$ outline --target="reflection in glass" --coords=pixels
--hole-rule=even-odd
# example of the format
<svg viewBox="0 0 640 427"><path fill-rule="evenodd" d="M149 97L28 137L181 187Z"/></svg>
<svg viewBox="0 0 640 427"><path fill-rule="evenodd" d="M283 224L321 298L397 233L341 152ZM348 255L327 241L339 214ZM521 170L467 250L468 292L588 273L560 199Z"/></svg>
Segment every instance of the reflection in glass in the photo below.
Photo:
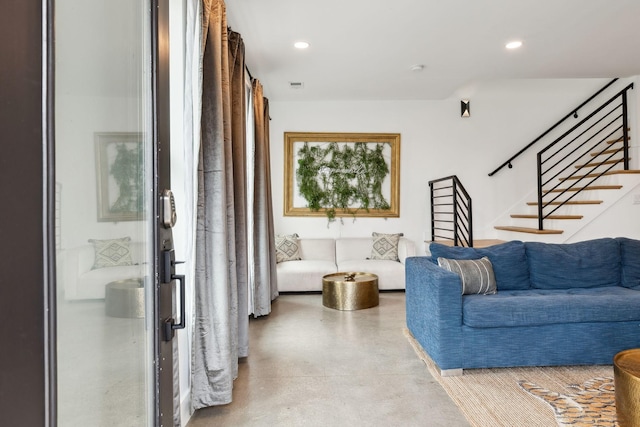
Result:
<svg viewBox="0 0 640 427"><path fill-rule="evenodd" d="M151 191L150 90L150 47L149 2L126 0L57 0L55 13L56 211L56 243L58 264L57 343L58 426L144 426L153 423L153 346L150 310L152 275L150 222L148 221Z"/></svg>

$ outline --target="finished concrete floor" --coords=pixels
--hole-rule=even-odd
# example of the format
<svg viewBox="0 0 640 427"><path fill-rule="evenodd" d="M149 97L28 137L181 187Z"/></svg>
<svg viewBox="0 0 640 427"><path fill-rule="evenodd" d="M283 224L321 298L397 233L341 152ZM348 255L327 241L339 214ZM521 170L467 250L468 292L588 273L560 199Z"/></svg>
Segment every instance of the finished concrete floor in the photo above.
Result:
<svg viewBox="0 0 640 427"><path fill-rule="evenodd" d="M340 311L323 307L320 294L282 295L273 303L271 315L250 321L250 355L240 363L238 379L234 383L233 402L228 405L202 409L194 413L186 427L223 426L394 426L462 427L470 425L414 352L403 333L405 323L405 294L401 292L385 292L380 294L380 303L378 307L355 311Z"/></svg>

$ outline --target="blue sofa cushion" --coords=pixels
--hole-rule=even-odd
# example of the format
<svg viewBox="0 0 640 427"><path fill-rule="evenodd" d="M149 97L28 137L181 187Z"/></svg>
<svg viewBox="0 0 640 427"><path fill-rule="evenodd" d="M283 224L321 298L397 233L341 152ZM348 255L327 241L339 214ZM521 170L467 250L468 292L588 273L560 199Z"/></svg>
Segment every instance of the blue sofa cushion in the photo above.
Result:
<svg viewBox="0 0 640 427"><path fill-rule="evenodd" d="M533 242L525 242L526 254L529 265L531 287L539 289L555 289L588 288L607 286L619 286L621 281L621 260L619 243L613 238L604 238L569 244L556 244Z"/></svg>
<svg viewBox="0 0 640 427"><path fill-rule="evenodd" d="M634 289L640 290L640 240L636 240L627 238L620 237L615 239L620 243L622 271L621 284L626 287Z"/></svg>
<svg viewBox="0 0 640 427"><path fill-rule="evenodd" d="M452 247L437 243L430 243L430 250L433 262L436 263L439 257L450 259L468 260L469 259L478 259L487 256L492 264L498 291L506 290L530 289L529 275L529 269L526 257L525 248L525 244L520 241L511 241L504 243L484 248Z"/></svg>
<svg viewBox="0 0 640 427"><path fill-rule="evenodd" d="M506 291L491 295L468 295L463 297L463 324L470 327L480 328L532 326L569 323L583 323L640 321L640 291L618 286L587 289L583 288L560 290L540 290Z"/></svg>

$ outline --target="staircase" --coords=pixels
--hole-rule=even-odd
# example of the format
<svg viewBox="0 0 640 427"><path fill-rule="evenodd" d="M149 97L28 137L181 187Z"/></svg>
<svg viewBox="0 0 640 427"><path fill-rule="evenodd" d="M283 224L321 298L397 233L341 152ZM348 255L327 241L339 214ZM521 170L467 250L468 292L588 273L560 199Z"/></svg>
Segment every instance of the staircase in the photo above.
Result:
<svg viewBox="0 0 640 427"><path fill-rule="evenodd" d="M539 219L537 211L538 205L535 201L523 201L521 209L515 208L515 212L508 215L508 225L496 225L497 237L504 240L509 240L513 239L535 241L560 242L566 241L569 237L588 225L630 192L640 186L640 170L615 170L607 173L597 180L607 184L596 184L585 187L581 192L583 199L569 202L564 205L559 212L547 216L545 229L541 230L536 227ZM535 199L535 192L533 190L527 199Z"/></svg>
<svg viewBox="0 0 640 427"><path fill-rule="evenodd" d="M538 186L509 213L506 225L495 225L499 238L507 240L512 239L550 241L565 241L573 234L607 210L630 191L640 185L640 170L630 169L630 130L628 126L627 91L634 87L630 84L598 107L540 151L537 156ZM572 117L577 117L577 108ZM610 86L614 80L602 90Z"/></svg>
<svg viewBox="0 0 640 427"><path fill-rule="evenodd" d="M472 230L472 213L470 197L455 175L428 182L431 192L431 241L457 246L481 247L511 240L519 240L561 243L592 233L600 234L603 228L624 234L630 225L629 204L640 204L640 170L631 167L630 160L635 157L635 164L640 166L640 148L637 144L631 148L628 114L627 92L634 88L631 83L605 101L600 101L616 90L614 85L618 79L614 79L607 84L489 174L490 178L505 167L512 168L512 161L538 143L556 138L537 154L537 186L492 224L495 232L491 239L474 240ZM568 123L573 119L581 119L574 126Z"/></svg>

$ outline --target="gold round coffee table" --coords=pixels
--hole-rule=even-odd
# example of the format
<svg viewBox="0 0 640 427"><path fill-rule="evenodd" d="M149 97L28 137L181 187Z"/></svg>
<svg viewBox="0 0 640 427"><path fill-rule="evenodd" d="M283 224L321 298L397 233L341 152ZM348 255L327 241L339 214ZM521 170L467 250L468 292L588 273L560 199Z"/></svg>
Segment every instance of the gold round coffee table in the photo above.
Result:
<svg viewBox="0 0 640 427"><path fill-rule="evenodd" d="M323 305L326 307L339 310L354 310L365 309L379 305L378 280L377 275L371 273L359 272L338 272L323 276L323 286L322 290L323 300Z"/></svg>
<svg viewBox="0 0 640 427"><path fill-rule="evenodd" d="M105 290L105 307L106 315L111 317L130 318L145 318L145 296L144 279L133 278L131 279L121 280L108 283Z"/></svg>
<svg viewBox="0 0 640 427"><path fill-rule="evenodd" d="M614 382L616 410L618 425L624 427L640 426L640 349L629 349L616 354L614 358Z"/></svg>

